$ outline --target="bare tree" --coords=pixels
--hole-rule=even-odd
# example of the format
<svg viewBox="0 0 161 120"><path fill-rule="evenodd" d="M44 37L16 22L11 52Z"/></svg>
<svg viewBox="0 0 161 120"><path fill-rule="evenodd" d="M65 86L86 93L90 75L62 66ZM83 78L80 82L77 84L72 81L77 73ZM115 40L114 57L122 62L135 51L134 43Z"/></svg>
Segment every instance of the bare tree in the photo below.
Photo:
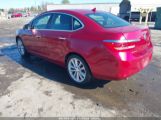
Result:
<svg viewBox="0 0 161 120"><path fill-rule="evenodd" d="M41 10L42 12L47 11L47 5L51 4L55 4L52 2L42 2L41 6L40 4Z"/></svg>
<svg viewBox="0 0 161 120"><path fill-rule="evenodd" d="M10 14L14 12L16 10L14 8L10 8L8 12Z"/></svg>

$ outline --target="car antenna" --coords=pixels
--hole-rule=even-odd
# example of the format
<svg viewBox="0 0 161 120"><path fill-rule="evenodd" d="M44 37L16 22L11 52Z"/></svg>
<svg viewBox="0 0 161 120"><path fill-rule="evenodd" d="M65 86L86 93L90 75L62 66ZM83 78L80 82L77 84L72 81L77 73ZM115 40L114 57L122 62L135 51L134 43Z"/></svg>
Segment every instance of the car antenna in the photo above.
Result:
<svg viewBox="0 0 161 120"><path fill-rule="evenodd" d="M95 13L96 12L96 8L94 8L91 10Z"/></svg>

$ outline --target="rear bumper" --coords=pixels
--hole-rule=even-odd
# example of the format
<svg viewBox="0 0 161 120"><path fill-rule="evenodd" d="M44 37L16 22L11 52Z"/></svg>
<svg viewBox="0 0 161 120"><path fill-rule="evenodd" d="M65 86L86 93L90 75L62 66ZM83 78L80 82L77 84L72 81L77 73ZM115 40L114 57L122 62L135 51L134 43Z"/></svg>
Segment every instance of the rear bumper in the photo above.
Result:
<svg viewBox="0 0 161 120"><path fill-rule="evenodd" d="M95 78L99 79L108 80L122 80L127 78L137 73L143 69L149 64L152 59L152 55L153 51L152 45L151 48L146 51L147 52L142 53L142 55L135 55L130 53L122 52L117 53L114 55L108 54L108 57L104 57L103 61L100 61L99 67L98 65L96 65L94 66L92 72Z"/></svg>
<svg viewBox="0 0 161 120"><path fill-rule="evenodd" d="M115 74L118 76L114 79L124 79L129 77L139 72L145 68L150 62L152 59L152 51L150 52L149 50L149 53L145 54L145 55L140 57L136 57L130 60L126 61L120 61L119 66L119 71Z"/></svg>

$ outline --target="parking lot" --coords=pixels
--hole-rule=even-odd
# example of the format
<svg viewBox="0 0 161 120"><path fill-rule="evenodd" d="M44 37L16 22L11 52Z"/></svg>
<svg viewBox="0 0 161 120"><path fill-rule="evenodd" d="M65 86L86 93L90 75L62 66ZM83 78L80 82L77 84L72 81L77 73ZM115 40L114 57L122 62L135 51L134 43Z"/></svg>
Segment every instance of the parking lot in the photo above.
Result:
<svg viewBox="0 0 161 120"><path fill-rule="evenodd" d="M17 19L6 20L0 21L0 116L5 117L64 117L118 117L122 116L135 117L156 117L161 116L161 31L152 29L151 28L152 40L154 47L154 52L153 59L150 65L140 72L127 80L119 81L97 81L93 82L90 86L83 87L77 86L71 82L67 75L66 71L62 68L54 64L37 57L33 56L29 59L24 60L20 56L16 48L15 43L15 34L16 30L20 28L32 18L15 18Z"/></svg>

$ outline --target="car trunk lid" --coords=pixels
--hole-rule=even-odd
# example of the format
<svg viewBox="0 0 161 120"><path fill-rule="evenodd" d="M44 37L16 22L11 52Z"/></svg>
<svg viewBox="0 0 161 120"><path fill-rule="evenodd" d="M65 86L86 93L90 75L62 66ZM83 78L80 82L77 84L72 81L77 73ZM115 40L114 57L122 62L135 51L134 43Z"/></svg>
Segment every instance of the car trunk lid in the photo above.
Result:
<svg viewBox="0 0 161 120"><path fill-rule="evenodd" d="M119 41L115 40L115 43L114 43L117 47L118 45L120 48L118 49L118 47L117 48L117 50L125 50L129 49L127 50L131 50L134 52L132 53L137 53L145 51L151 43L151 39L150 32L148 27L140 27L139 25L139 27L131 25L129 26L114 28L112 28L108 29L110 28L105 29L109 32L115 33L118 34L122 33L122 39L121 37Z"/></svg>

